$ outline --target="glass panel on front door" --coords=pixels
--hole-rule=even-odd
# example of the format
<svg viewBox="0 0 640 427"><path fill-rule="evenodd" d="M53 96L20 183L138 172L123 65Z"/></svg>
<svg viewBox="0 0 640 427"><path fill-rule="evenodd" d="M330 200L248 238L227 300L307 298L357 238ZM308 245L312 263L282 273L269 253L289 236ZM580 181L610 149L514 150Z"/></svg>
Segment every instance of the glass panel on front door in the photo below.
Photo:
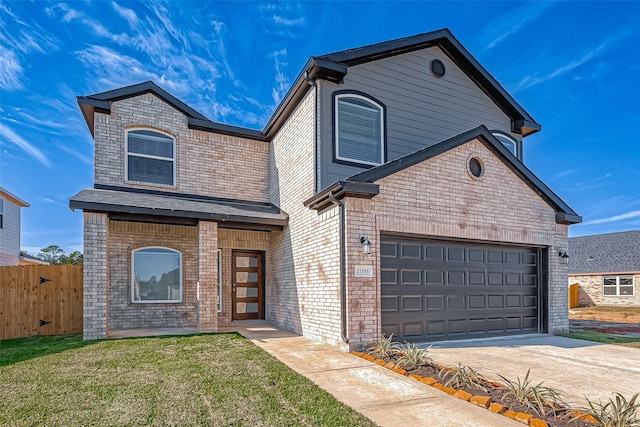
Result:
<svg viewBox="0 0 640 427"><path fill-rule="evenodd" d="M232 275L233 279L232 289L233 305L232 320L264 319L264 302L263 298L264 290L264 253L260 252L251 252L233 251L233 271Z"/></svg>

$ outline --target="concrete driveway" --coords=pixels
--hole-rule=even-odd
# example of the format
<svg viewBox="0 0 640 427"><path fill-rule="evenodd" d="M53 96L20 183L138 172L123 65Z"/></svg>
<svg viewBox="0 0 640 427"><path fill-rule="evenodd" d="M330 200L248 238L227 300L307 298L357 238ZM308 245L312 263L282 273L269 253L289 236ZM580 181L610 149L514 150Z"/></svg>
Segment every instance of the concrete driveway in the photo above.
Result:
<svg viewBox="0 0 640 427"><path fill-rule="evenodd" d="M513 381L526 375L527 369L531 370L530 376L536 384L542 380L547 385L565 392L567 402L579 406L587 406L585 395L592 401L608 399L614 392L618 392L629 398L635 393L640 391L640 349L573 339L543 334L530 335L495 339L474 340L433 343L432 354L438 364L456 365L459 363L473 367L489 379L498 380L498 373Z"/></svg>

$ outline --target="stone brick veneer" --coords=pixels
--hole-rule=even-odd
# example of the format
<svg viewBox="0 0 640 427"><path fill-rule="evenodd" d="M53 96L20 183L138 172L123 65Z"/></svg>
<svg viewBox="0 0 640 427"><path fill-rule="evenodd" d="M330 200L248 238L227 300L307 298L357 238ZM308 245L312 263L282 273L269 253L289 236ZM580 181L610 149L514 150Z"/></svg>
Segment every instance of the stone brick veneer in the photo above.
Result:
<svg viewBox="0 0 640 427"><path fill-rule="evenodd" d="M480 141L474 140L468 143L378 181L381 193L370 200L347 198L347 263L350 347L355 347L380 334L380 283L378 246L381 234L389 232L503 243L521 244L548 248L549 280L548 327L551 334L568 332L568 320L566 266L561 264L557 252L567 250L567 226L556 224L554 210L521 180ZM484 161L485 173L480 179L473 179L467 171L468 160L471 155L480 157ZM372 265L375 272L373 279L353 278L354 266L359 264ZM360 236L367 236L372 244L372 255L364 255L359 240Z"/></svg>
<svg viewBox="0 0 640 427"><path fill-rule="evenodd" d="M107 304L108 290L107 249L107 214L84 212L84 248L83 271L83 336L84 340L105 338L107 334Z"/></svg>
<svg viewBox="0 0 640 427"><path fill-rule="evenodd" d="M229 198L237 198L254 201L267 201L269 192L268 162L269 156L269 143L215 133L188 129L186 116L152 94L145 94L113 102L111 108L111 114L95 113L95 162L94 183L99 184L125 186ZM126 130L138 127L149 128L167 133L176 138L176 186L129 183L125 181Z"/></svg>
<svg viewBox="0 0 640 427"><path fill-rule="evenodd" d="M589 275L572 275L568 277L568 284L578 283L580 287L579 294L579 304L586 306L600 305L607 306L640 306L640 272L634 273L620 273ZM634 296L603 296L603 276L619 276L621 275L628 276L633 276L634 292Z"/></svg>
<svg viewBox="0 0 640 427"><path fill-rule="evenodd" d="M319 213L303 206L303 202L314 194L314 114L315 92L311 89L272 141L270 169L271 179L271 202L280 207L289 214L289 225L281 232L271 232L271 249L267 256L267 268L269 280L267 291L266 313L267 321L285 329L299 333L311 339L336 344L340 344L339 248L338 208L334 207Z"/></svg>
<svg viewBox="0 0 640 427"><path fill-rule="evenodd" d="M109 221L109 251L108 255L109 269L109 309L108 330L148 328L198 328L197 307L198 256L198 241L199 227L116 221ZM183 286L181 303L131 303L131 286L132 250L150 246L158 246L180 251L182 255L182 272ZM210 235L215 239L215 224L211 225L200 226L203 236ZM205 281L210 278L212 271L203 271ZM205 328L211 327L211 320L205 323ZM204 285L204 294L211 294Z"/></svg>

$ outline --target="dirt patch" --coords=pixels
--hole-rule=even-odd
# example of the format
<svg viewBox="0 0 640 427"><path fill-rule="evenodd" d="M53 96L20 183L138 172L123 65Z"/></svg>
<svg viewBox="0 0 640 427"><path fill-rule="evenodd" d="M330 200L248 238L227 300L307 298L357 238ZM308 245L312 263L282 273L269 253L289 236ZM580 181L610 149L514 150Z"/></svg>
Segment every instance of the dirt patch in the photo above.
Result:
<svg viewBox="0 0 640 427"><path fill-rule="evenodd" d="M569 319L574 320L591 320L603 322L623 323L636 324L640 324L640 307L622 307L600 306L593 307L587 307L573 308L569 310Z"/></svg>
<svg viewBox="0 0 640 427"><path fill-rule="evenodd" d="M610 322L606 322L597 320L578 320L570 319L570 331L589 331L635 338L640 338L640 324Z"/></svg>

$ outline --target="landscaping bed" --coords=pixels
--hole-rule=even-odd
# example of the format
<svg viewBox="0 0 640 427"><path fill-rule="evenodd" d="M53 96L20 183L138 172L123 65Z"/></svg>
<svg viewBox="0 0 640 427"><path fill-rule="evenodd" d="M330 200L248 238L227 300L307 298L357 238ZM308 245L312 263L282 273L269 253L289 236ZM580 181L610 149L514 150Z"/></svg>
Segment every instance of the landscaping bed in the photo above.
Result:
<svg viewBox="0 0 640 427"><path fill-rule="evenodd" d="M585 410L567 407L563 400L564 394L529 377L529 370L524 378L510 379L500 376L499 382L487 379L474 369L468 366L445 367L437 364L428 354L430 349L407 343L403 346L384 337L368 344L368 353L352 352L356 355L400 374L405 375L456 397L533 427L594 427L600 425L623 426L640 425L637 415L640 405L637 394L628 399L616 393L615 398L607 402L589 402L590 408ZM613 418L620 418L620 414L623 419L622 423L606 423Z"/></svg>

